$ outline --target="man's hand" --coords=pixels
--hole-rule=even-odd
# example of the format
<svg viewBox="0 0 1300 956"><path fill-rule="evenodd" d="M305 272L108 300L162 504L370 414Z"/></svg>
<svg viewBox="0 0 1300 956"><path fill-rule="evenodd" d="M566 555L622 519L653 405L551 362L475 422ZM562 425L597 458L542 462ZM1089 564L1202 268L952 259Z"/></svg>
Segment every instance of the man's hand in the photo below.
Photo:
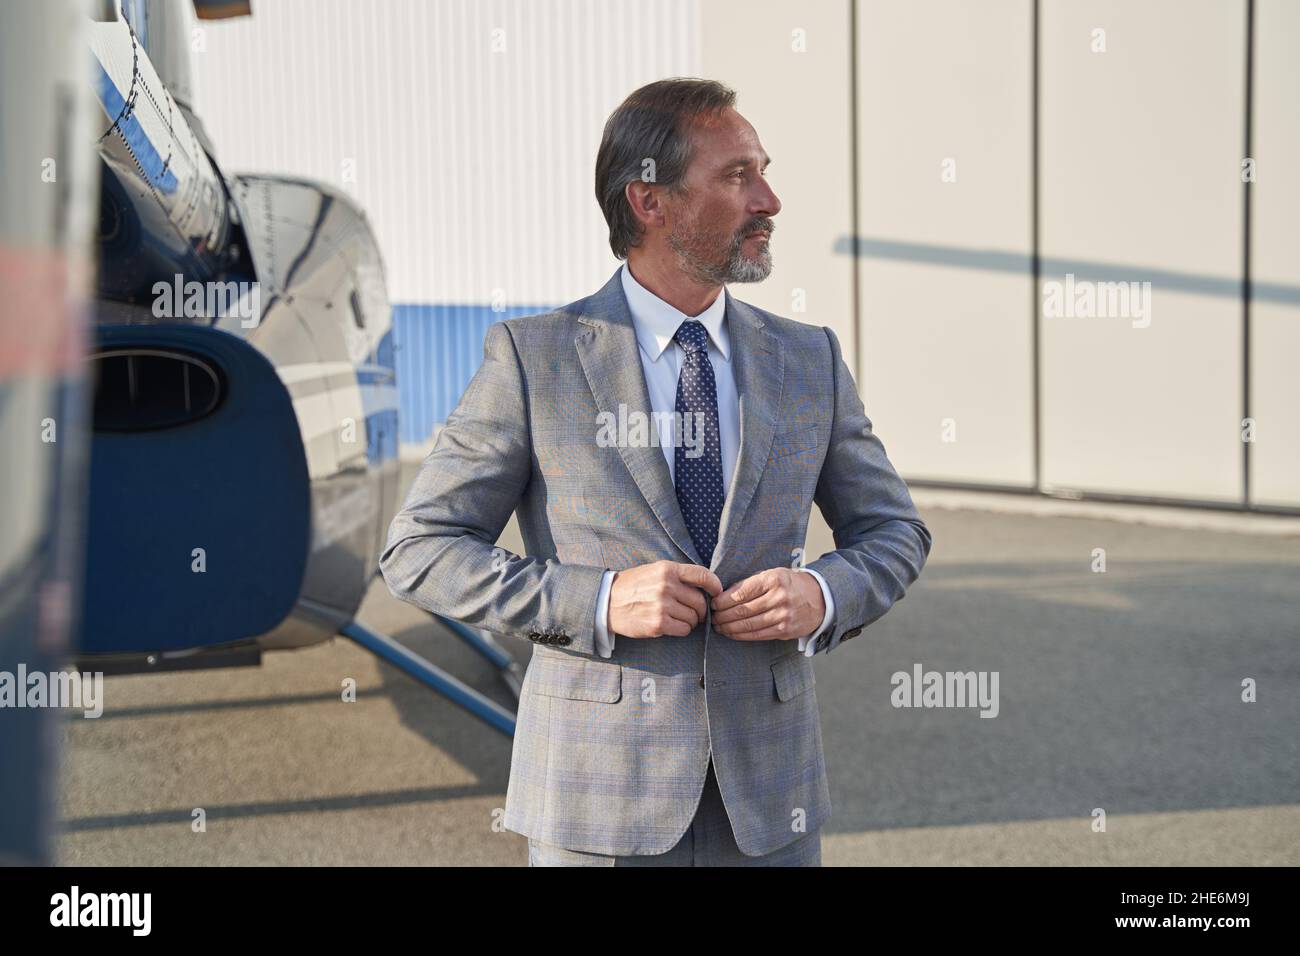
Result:
<svg viewBox="0 0 1300 956"><path fill-rule="evenodd" d="M608 619L611 632L619 637L650 638L668 635L687 636L706 616L708 607L703 590L716 597L723 592L723 587L719 578L704 566L661 560L652 563L616 572L610 587Z"/></svg>
<svg viewBox="0 0 1300 956"><path fill-rule="evenodd" d="M807 636L820 626L826 611L825 602L820 585L814 575L783 567L763 571L741 581L713 600L712 624L714 629L732 639L750 641L792 639Z"/></svg>

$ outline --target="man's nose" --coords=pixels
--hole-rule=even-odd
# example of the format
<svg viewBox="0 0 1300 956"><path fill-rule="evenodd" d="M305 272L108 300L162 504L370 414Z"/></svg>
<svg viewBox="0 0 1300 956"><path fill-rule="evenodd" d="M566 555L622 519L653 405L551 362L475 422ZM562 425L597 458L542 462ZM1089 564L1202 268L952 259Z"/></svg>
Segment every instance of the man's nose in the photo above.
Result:
<svg viewBox="0 0 1300 956"><path fill-rule="evenodd" d="M764 180L763 185L765 194L759 199L759 203L754 212L755 215L764 215L769 217L777 215L782 207L780 200L770 186Z"/></svg>

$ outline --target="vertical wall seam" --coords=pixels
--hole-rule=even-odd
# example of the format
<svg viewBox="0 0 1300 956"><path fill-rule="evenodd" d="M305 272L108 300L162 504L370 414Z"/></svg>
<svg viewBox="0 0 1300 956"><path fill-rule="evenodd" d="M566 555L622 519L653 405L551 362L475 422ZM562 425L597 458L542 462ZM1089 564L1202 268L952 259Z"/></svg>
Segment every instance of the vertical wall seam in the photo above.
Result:
<svg viewBox="0 0 1300 956"><path fill-rule="evenodd" d="M858 246L860 218L859 166L858 83L857 69L858 55L857 0L848 0L849 14L849 61L850 81L849 94L850 116L850 179L851 211L850 234L853 239L853 254L850 258L851 267L852 339L852 351L855 367L854 372L865 404L866 400L865 363L861 350L864 337L861 326L864 321L861 310L860 276L861 262Z"/></svg>
<svg viewBox="0 0 1300 956"><path fill-rule="evenodd" d="M1250 418L1251 350L1251 181L1242 182L1243 195L1242 326L1242 420ZM1244 158L1252 158L1254 0L1246 0L1244 154ZM1242 506L1251 509L1251 442L1242 440Z"/></svg>
<svg viewBox="0 0 1300 956"><path fill-rule="evenodd" d="M1033 489L1042 494L1041 387L1041 353L1039 307L1041 279L1040 220L1040 128L1039 124L1040 102L1040 0L1031 0L1031 116L1030 120L1031 164L1030 186L1031 268L1032 416L1033 440Z"/></svg>

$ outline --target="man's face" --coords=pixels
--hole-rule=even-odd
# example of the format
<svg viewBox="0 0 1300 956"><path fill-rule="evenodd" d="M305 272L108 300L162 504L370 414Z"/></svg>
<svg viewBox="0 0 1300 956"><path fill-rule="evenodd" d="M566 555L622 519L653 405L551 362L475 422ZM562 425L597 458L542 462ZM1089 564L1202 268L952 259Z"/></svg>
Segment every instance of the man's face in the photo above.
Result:
<svg viewBox="0 0 1300 956"><path fill-rule="evenodd" d="M770 161L752 126L736 111L728 108L720 117L697 121L692 132L693 156L683 181L684 195L668 191L665 196L670 227L666 242L677 255L684 270L697 281L709 284L759 281L769 276L772 266L768 237L775 227L771 217L778 213L782 205L766 181L764 170Z"/></svg>

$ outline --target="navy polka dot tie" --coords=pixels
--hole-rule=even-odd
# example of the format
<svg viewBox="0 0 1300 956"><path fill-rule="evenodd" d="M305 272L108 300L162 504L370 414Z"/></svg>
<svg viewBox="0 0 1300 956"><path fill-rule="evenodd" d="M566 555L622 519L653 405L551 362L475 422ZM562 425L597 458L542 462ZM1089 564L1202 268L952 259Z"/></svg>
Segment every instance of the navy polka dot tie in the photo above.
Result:
<svg viewBox="0 0 1300 956"><path fill-rule="evenodd" d="M715 377L707 352L708 332L700 321L688 320L680 325L674 337L686 354L679 375L675 406L682 429L682 440L677 442L675 450L674 479L679 504L693 542L705 567L710 564L717 539L724 498L719 437L718 412Z"/></svg>

